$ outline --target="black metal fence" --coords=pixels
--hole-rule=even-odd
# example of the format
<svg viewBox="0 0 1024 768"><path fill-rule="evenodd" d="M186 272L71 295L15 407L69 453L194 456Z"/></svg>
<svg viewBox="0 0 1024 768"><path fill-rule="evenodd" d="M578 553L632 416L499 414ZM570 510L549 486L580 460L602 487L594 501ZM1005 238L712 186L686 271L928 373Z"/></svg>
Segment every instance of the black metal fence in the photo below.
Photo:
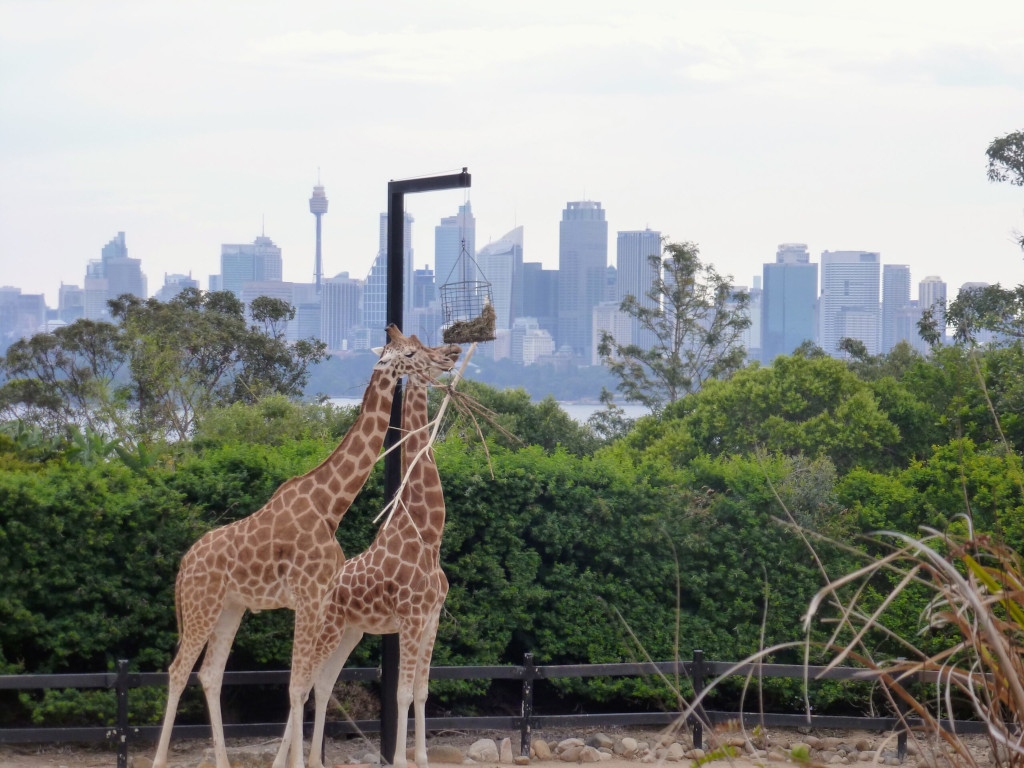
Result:
<svg viewBox="0 0 1024 768"><path fill-rule="evenodd" d="M427 717L427 730L511 730L520 732L522 754L528 755L532 730L554 727L669 725L679 720L680 712L536 715L533 704L534 682L543 679L665 675L689 677L696 691L702 690L707 680L728 673L766 678L865 680L871 674L862 669L843 667L830 669L793 665L705 661L701 650L695 650L691 661L536 666L530 654L525 654L522 666L432 667L430 679L460 680L518 680L522 682L521 714L517 716ZM111 743L117 746L119 768L127 768L130 745L154 742L159 738L160 726L131 724L128 708L128 692L130 688L167 686L167 674L128 672L128 661L120 660L116 672L0 676L0 690L85 689L114 689L117 697L117 718L114 726L0 728L0 743ZM833 716L702 710L688 721L695 747L703 744L703 725L742 719L745 724L772 727L810 727L891 731L900 727L901 717ZM259 672L225 672L223 685L288 685L288 670ZM233 738L280 736L285 723L257 723L253 724L224 724L225 736ZM379 732L379 720L327 722L326 736ZM352 668L341 671L341 681L379 681L380 669ZM209 725L175 725L173 738L210 738ZM956 721L948 724L961 733L984 733L984 724L973 721ZM906 748L906 731L900 730L897 749L902 759ZM193 672L188 685L198 685L198 676ZM935 682L924 675L921 682Z"/></svg>

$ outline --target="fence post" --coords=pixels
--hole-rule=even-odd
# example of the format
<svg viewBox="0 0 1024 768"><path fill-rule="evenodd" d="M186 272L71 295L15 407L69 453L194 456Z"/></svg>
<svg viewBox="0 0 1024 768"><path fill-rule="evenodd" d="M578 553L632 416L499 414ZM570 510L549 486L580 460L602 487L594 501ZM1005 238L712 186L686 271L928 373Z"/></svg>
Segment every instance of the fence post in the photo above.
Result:
<svg viewBox="0 0 1024 768"><path fill-rule="evenodd" d="M909 725L906 721L906 717L909 707L903 698L897 695L896 702L899 718L899 724L900 730L897 736L897 756L901 763L904 761L907 754L907 742L909 729ZM916 681L918 676L915 674L905 676L900 683L905 690ZM901 657L896 660L899 662L905 661L905 658Z"/></svg>
<svg viewBox="0 0 1024 768"><path fill-rule="evenodd" d="M117 663L116 694L117 710L117 717L116 734L118 742L117 768L128 768L128 732L129 728L128 717L128 660L120 659Z"/></svg>
<svg viewBox="0 0 1024 768"><path fill-rule="evenodd" d="M694 649L691 676L692 683L694 691L694 697L702 691L704 686L703 650L698 649ZM703 710L703 705L696 707L694 712L691 716L691 722L693 746L696 749L703 749L703 725L699 716L699 712Z"/></svg>
<svg viewBox="0 0 1024 768"><path fill-rule="evenodd" d="M524 653L523 664L521 739L521 756L530 758L533 709L533 685L536 674L536 668L533 662L533 653Z"/></svg>

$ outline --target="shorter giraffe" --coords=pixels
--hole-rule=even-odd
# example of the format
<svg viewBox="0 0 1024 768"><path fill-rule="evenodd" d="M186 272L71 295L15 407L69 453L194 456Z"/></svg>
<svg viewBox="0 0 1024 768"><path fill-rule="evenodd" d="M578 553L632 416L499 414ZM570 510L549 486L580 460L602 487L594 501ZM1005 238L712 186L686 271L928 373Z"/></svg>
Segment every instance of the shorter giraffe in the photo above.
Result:
<svg viewBox="0 0 1024 768"><path fill-rule="evenodd" d="M425 347L415 335L405 337L395 325L387 326L388 341L371 375L358 417L337 448L320 465L305 474L284 482L262 508L242 519L204 534L183 556L176 581L175 598L180 644L169 670L168 696L162 730L153 762L154 768L166 768L169 745L178 702L194 665L205 647L205 655L199 673L209 712L217 768L231 768L224 741L220 702L221 684L230 648L245 611L291 608L295 613L289 698L291 709L301 718L301 703L307 698L312 674L311 656L320 631L326 597L344 556L335 534L341 520L372 471L387 432L396 384L406 373L449 370L455 366L452 347ZM296 749L291 761L292 768L301 768L301 749Z"/></svg>
<svg viewBox="0 0 1024 768"><path fill-rule="evenodd" d="M314 654L315 723L309 759L309 768L323 768L321 749L328 701L345 662L364 634L399 634L400 656L395 768L407 768L406 746L409 708L415 702L415 761L418 768L427 768L425 713L430 662L440 615L449 585L440 565L439 553L445 518L445 506L440 479L430 445L427 405L428 377L414 373L409 375L409 386L402 406L403 458L405 484L394 512L366 551L343 564L334 579L328 600L324 624ZM293 734L291 717L273 768L283 768Z"/></svg>

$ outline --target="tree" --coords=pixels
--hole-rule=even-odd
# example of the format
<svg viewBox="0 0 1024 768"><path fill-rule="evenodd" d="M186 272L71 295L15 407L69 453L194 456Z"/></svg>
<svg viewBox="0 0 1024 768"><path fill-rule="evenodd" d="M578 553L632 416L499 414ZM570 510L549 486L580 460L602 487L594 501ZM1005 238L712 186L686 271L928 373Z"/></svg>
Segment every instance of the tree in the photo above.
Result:
<svg viewBox="0 0 1024 768"><path fill-rule="evenodd" d="M51 334L40 334L12 345L0 365L7 380L0 389L0 415L25 419L59 435L68 423L81 425L128 445L167 439L183 440L191 436L200 417L215 406L254 401L268 394L301 395L310 365L325 357L325 347L320 341L308 340L289 345L279 324L295 315L288 303L264 297L253 302L252 317L259 325L247 325L242 303L229 292L202 293L189 288L167 303L124 295L110 302L114 324L80 320Z"/></svg>
<svg viewBox="0 0 1024 768"><path fill-rule="evenodd" d="M724 377L743 366L745 354L741 335L751 324L748 312L749 294L732 288L730 276L721 276L714 267L700 260L698 248L693 242L665 243L665 256L653 255L648 258L656 276L644 302L628 294L621 303L621 310L638 321L638 325L656 340L648 349L635 343L620 343L607 331L602 332L598 350L603 362L618 379L617 388L628 401L640 403L656 411L699 389L706 380Z"/></svg>

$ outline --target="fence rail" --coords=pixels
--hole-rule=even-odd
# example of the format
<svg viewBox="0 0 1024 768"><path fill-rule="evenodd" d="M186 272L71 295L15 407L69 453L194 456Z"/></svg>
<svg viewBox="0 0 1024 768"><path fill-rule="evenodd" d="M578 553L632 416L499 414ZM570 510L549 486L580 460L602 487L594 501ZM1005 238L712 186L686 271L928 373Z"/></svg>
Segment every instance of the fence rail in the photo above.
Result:
<svg viewBox="0 0 1024 768"><path fill-rule="evenodd" d="M545 727L666 725L679 721L680 712L656 712L566 715L535 715L533 697L535 681L568 678L679 675L690 679L696 692L702 690L707 680L726 673L795 679L872 680L870 671L857 668L767 664L704 661L702 651L696 650L691 661L535 666L531 654L525 654L522 666L485 666L431 667L429 678L449 680L522 680L521 714L517 716L439 717L426 718L427 730L519 730L522 754L528 755L532 730ZM129 661L121 659L115 672L0 676L0 690L85 689L113 689L117 696L117 722L114 726L0 728L0 743L113 743L118 747L118 768L127 768L129 746L158 740L160 726L131 724L128 709L128 692L130 688L167 686L168 674L128 672ZM742 718L744 724L780 727L813 727L891 731L900 727L901 717L834 716L701 710L689 722L695 747L703 744L703 725ZM289 670L250 672L225 672L223 686L288 685ZM225 736L233 738L277 736L283 733L284 723L224 724ZM327 722L326 736L380 732L379 720ZM380 681L380 668L345 668L338 679L349 681ZM209 725L175 725L173 738L210 738ZM960 733L984 733L984 724L973 721L943 721ZM902 759L906 748L906 730L900 729L897 749ZM935 682L935 675L920 675L921 682ZM188 685L199 685L197 673L191 674ZM919 722L907 717L906 724L912 727Z"/></svg>

